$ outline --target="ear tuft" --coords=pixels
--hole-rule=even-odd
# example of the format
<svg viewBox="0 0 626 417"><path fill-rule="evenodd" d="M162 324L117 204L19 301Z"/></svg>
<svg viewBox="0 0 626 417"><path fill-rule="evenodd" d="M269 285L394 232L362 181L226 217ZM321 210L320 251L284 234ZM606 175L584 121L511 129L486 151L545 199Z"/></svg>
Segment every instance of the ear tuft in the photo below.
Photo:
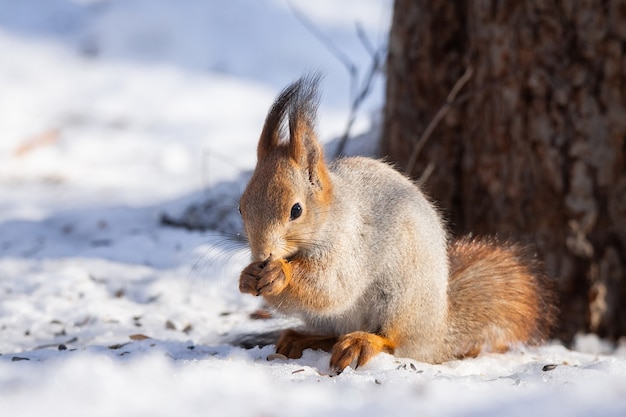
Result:
<svg viewBox="0 0 626 417"><path fill-rule="evenodd" d="M297 82L297 88L291 105L289 109L289 145L290 157L302 167L312 168L320 159L321 153L321 149L318 143L315 131L315 126L319 101L318 87L321 77L317 72L303 77Z"/></svg>
<svg viewBox="0 0 626 417"><path fill-rule="evenodd" d="M270 109L266 117L263 129L259 141L257 149L257 157L259 161L267 155L273 152L279 145L281 137L281 128L285 115L288 111L291 104L298 91L298 82L291 84L282 90Z"/></svg>
<svg viewBox="0 0 626 417"><path fill-rule="evenodd" d="M289 123L289 144L290 156L298 163L302 162L302 158L307 152L308 144L316 141L315 130L314 128L319 100L318 89L321 78L320 73L312 73L304 76L281 91L279 95L268 112L257 148L257 154L259 161L272 152L282 143L284 120L288 115Z"/></svg>
<svg viewBox="0 0 626 417"><path fill-rule="evenodd" d="M319 98L318 89L321 78L320 73L312 73L304 76L288 86L281 92L268 113L258 146L257 152L259 161L271 154L275 154L279 147L286 150L289 158L295 162L302 170L307 172L311 185L317 188L324 188L324 178L327 178L322 148L318 142L315 127ZM289 141L283 145L284 127L286 115L288 119L288 127Z"/></svg>

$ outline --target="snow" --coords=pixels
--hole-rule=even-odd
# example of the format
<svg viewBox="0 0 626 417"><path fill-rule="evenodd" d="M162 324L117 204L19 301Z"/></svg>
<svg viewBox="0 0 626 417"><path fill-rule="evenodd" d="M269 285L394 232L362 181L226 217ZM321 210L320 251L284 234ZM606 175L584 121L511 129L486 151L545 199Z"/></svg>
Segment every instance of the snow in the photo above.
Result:
<svg viewBox="0 0 626 417"><path fill-rule="evenodd" d="M504 355L486 354L474 359L431 365L383 354L362 368L334 375L328 369L329 353L308 351L298 360L272 359L273 346L242 348L243 336L275 332L297 322L285 317L262 318L260 299L238 293L236 280L249 255L233 236L237 223L237 198L254 163L256 142L266 111L280 89L305 72L320 69L325 73L319 125L321 138L332 149L332 139L342 133L348 116L350 79L340 61L294 16L294 6L365 71L371 57L356 36L356 22L377 46L385 40L391 12L391 0L307 1L260 0L256 1L80 0L0 0L0 415L23 416L127 416L216 415L241 416L342 415L392 415L483 416L517 415L620 416L626 415L626 343L614 345L590 335L579 335L571 350L555 341L537 348L521 347ZM176 217L191 203L206 199L213 203L213 229L201 232L163 226L159 220L164 213ZM380 78L352 133L369 132L383 102ZM356 142L361 152L371 152L373 141Z"/></svg>

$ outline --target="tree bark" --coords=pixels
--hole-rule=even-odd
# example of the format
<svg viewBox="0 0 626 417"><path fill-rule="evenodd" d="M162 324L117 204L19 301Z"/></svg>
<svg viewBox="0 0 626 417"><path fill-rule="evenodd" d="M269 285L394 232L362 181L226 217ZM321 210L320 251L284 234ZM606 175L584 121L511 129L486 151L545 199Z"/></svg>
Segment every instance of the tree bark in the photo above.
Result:
<svg viewBox="0 0 626 417"><path fill-rule="evenodd" d="M399 168L406 168L414 148L460 78L469 67L473 74L449 107L444 107L445 116L423 142L410 175L419 179L431 163L434 171L422 182L427 193L440 205L455 234L498 235L532 243L545 264L547 273L556 279L561 301L561 324L556 335L568 341L576 332L594 332L614 339L626 333L626 1L547 2L536 0L521 2L482 1L396 0L389 44L386 104L381 149Z"/></svg>

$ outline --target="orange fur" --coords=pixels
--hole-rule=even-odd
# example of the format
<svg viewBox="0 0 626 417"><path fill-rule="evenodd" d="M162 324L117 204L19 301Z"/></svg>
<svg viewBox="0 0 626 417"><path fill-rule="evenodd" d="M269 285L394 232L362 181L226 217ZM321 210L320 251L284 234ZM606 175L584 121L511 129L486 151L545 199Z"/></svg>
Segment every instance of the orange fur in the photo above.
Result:
<svg viewBox="0 0 626 417"><path fill-rule="evenodd" d="M464 238L454 242L449 251L451 267L448 293L449 303L450 327L447 340L454 348L453 354L457 357L475 356L483 350L502 352L517 343L538 343L546 338L554 322L555 316L551 291L536 266L536 262L529 257L521 247L513 244L500 242L492 238L481 240Z"/></svg>
<svg viewBox="0 0 626 417"><path fill-rule="evenodd" d="M265 123L260 137L257 149L257 156L259 161L264 159L267 156L273 154L274 150L279 143L281 130L280 125L288 109L289 104L293 99L297 93L299 88L298 84L293 84L284 91L271 108L266 117Z"/></svg>
<svg viewBox="0 0 626 417"><path fill-rule="evenodd" d="M333 348L330 363L331 368L339 373L352 364L355 364L355 368L362 367L374 356L382 352L393 354L396 346L395 342L386 337L366 332L358 331L341 336Z"/></svg>
<svg viewBox="0 0 626 417"><path fill-rule="evenodd" d="M330 352L338 339L336 336L320 335L314 335L301 333L290 329L283 332L276 345L276 352L284 355L289 358L296 359L301 357L304 350L307 349L322 350Z"/></svg>
<svg viewBox="0 0 626 417"><path fill-rule="evenodd" d="M291 268L291 276L288 284L281 293L261 293L270 305L280 305L287 311L291 305L296 306L304 306L311 311L323 312L328 309L333 300L329 298L319 286L319 283L311 281L307 276L315 267L311 266L306 260L295 257L289 264Z"/></svg>
<svg viewBox="0 0 626 417"><path fill-rule="evenodd" d="M290 329L283 332L276 345L276 352L292 359L300 358L305 349L323 350L332 353L330 367L337 372L341 372L347 367L354 364L356 368L364 366L374 356L382 352L393 354L396 344L388 338L367 332L355 332L339 337L333 336L304 334Z"/></svg>
<svg viewBox="0 0 626 417"><path fill-rule="evenodd" d="M265 295L269 296L279 294L289 285L292 275L292 267L285 259L278 259L268 262L254 262L244 269L240 277L240 291L243 293L249 293L255 295Z"/></svg>

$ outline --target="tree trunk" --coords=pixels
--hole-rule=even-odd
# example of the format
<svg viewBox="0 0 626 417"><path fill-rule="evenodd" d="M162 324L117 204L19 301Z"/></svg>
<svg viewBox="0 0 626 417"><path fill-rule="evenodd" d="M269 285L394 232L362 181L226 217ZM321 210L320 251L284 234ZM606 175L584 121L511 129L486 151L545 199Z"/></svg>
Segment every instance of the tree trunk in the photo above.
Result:
<svg viewBox="0 0 626 417"><path fill-rule="evenodd" d="M482 1L396 0L389 44L387 94L381 151L401 168L406 167L417 145L417 159L409 174L419 179L432 163L432 173L422 181L426 191L442 208L454 233L495 234L532 243L545 262L547 273L556 278L561 299L561 326L556 335L568 341L576 332L589 331L614 339L626 333L626 1L546 2L537 0L521 2ZM428 137L423 134L438 112L444 115ZM461 89L449 106L443 106L455 86ZM459 81L469 67L471 78L463 86Z"/></svg>

